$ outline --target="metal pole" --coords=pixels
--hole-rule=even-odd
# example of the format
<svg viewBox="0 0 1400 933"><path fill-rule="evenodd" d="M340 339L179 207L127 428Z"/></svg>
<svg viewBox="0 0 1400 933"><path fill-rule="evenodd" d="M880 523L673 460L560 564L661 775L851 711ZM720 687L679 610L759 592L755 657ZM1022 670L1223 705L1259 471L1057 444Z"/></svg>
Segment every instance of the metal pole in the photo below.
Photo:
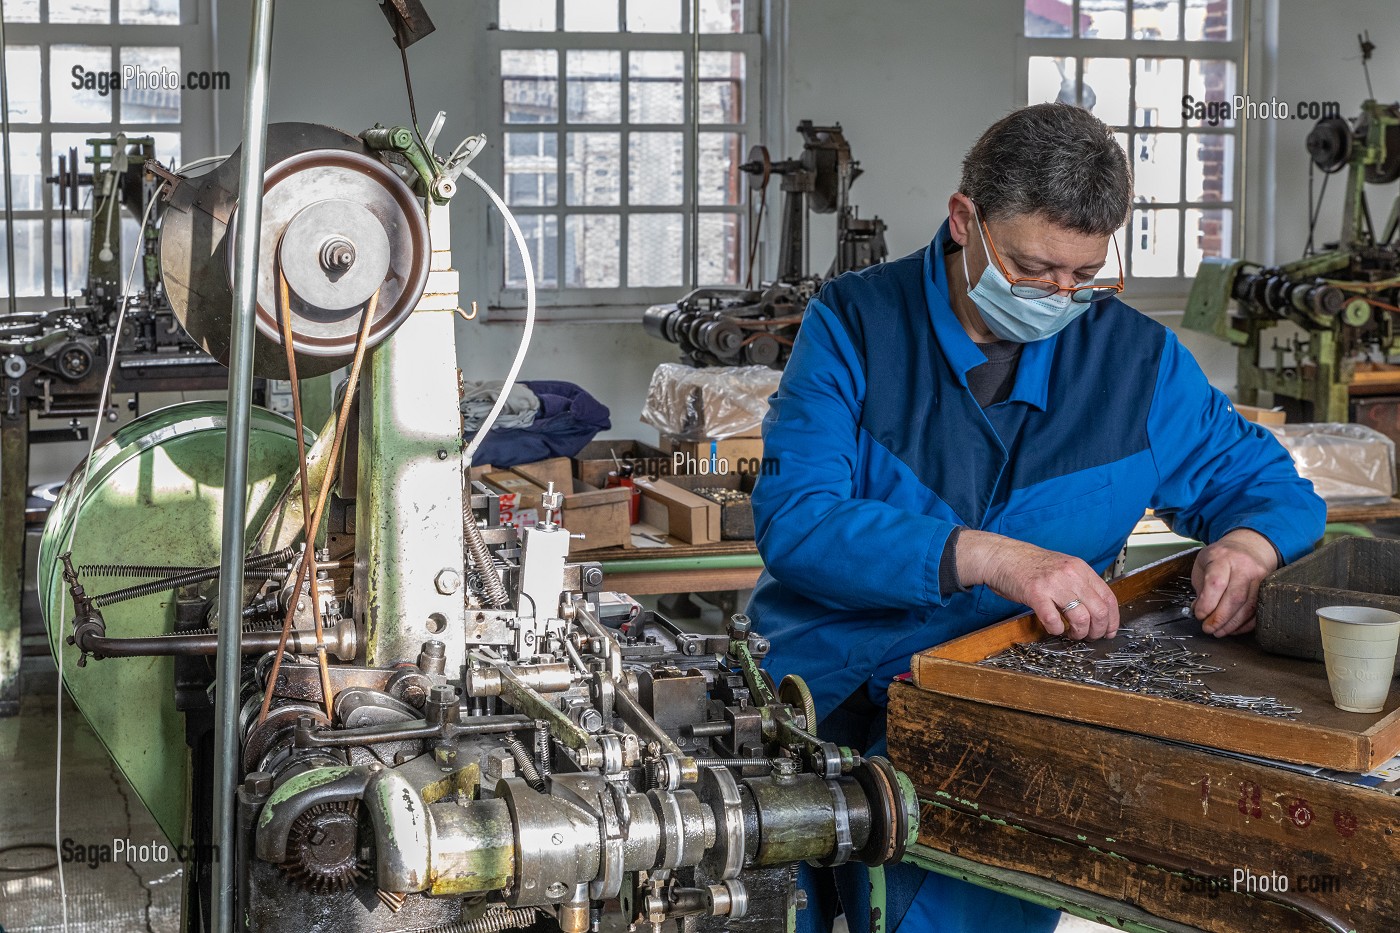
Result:
<svg viewBox="0 0 1400 933"><path fill-rule="evenodd" d="M240 624L243 592L247 480L247 451L251 405L259 240L261 224L274 0L259 0L254 4L244 114L236 240L228 393L221 563L215 723L213 818L217 870L212 891L212 922L214 933L231 933L235 928L235 823L239 754L238 722L241 663Z"/></svg>
<svg viewBox="0 0 1400 933"><path fill-rule="evenodd" d="M7 281L7 292L9 313L14 314L16 310L16 274L14 256L14 241L15 237L13 217L12 167L10 136L8 85L7 67L4 54L6 48L3 4L0 4L0 128L3 139L3 155L4 209L6 229Z"/></svg>

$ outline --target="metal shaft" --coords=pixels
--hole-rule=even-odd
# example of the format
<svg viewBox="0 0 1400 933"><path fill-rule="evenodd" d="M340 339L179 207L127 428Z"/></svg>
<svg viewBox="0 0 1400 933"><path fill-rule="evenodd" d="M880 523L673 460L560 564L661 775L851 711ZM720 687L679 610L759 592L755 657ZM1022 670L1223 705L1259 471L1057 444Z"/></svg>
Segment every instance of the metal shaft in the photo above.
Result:
<svg viewBox="0 0 1400 933"><path fill-rule="evenodd" d="M238 620L242 611L249 427L251 406L259 237L261 224L274 0L255 0L253 10L243 127L233 293L234 311L231 325L219 610L221 619ZM213 796L213 838L223 857L217 860L212 895L212 925L215 933L231 933L236 929L235 826L239 754L238 718L241 658L241 627L231 624L221 626L218 643L215 713L215 784Z"/></svg>
<svg viewBox="0 0 1400 933"><path fill-rule="evenodd" d="M16 274L14 256L14 244L15 238L13 216L12 167L9 116L8 77L3 55L6 48L4 12L0 7L0 137L3 153L4 206L6 232L7 274L7 294L9 313L14 314L16 310Z"/></svg>

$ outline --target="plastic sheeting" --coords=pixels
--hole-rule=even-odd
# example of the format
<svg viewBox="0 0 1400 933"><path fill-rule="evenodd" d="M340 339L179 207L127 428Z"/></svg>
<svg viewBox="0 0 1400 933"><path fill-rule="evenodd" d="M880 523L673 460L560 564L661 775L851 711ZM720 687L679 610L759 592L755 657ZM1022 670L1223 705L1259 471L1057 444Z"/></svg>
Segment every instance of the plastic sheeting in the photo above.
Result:
<svg viewBox="0 0 1400 933"><path fill-rule="evenodd" d="M1343 423L1300 423L1263 426L1277 437L1290 454L1301 476L1311 481L1317 494L1330 504L1366 505L1384 503L1395 495L1395 443L1384 434L1363 425Z"/></svg>
<svg viewBox="0 0 1400 933"><path fill-rule="evenodd" d="M662 433L693 439L718 439L756 433L769 408L768 399L776 392L782 373L765 366L719 367L696 368L674 363L662 363L653 374L641 419Z"/></svg>

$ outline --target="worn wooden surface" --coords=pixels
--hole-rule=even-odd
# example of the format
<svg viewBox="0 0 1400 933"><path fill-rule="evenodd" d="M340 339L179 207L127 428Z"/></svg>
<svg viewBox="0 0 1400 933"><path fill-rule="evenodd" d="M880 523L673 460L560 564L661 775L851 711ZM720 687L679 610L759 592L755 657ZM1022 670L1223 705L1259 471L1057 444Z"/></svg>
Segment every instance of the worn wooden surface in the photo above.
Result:
<svg viewBox="0 0 1400 933"><path fill-rule="evenodd" d="M1203 634L1194 618L1153 626L1154 631L1187 639L1182 645L1210 656L1203 663L1224 668L1220 673L1203 675L1204 682L1216 692L1252 696L1271 696L1302 711L1292 720L1150 696L977 665L1015 643L1035 641L1045 637L1039 623L1029 614L987 627L914 656L912 667L916 685L957 697L1258 756L1351 771L1368 771L1400 752L1400 684L1394 687L1381 714L1345 713L1334 706L1322 663L1270 655L1258 647L1252 636L1218 639ZM1194 551L1143 568L1110 584L1122 605L1124 624L1160 603L1153 592L1165 584L1188 577ZM1126 639L1101 642L1099 652L1110 650Z"/></svg>
<svg viewBox="0 0 1400 933"><path fill-rule="evenodd" d="M1027 871L1143 908L1153 914L1217 933L1271 933L1341 929L1385 933L1400 930L1400 797L1201 749L941 695L899 683L890 690L889 749L894 763L911 775L922 801L920 842L983 863ZM1233 890L1235 870L1287 877L1290 889L1279 899Z"/></svg>

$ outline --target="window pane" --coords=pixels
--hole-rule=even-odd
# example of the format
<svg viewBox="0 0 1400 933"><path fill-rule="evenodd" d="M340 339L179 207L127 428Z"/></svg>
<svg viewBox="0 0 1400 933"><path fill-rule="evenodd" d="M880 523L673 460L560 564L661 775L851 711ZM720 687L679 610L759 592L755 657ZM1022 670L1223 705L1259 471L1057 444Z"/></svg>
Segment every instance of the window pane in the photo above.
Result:
<svg viewBox="0 0 1400 933"><path fill-rule="evenodd" d="M629 54L629 120L634 123L680 123L684 117L684 99L683 86L684 64L683 52L633 52Z"/></svg>
<svg viewBox="0 0 1400 933"><path fill-rule="evenodd" d="M633 287L681 285L683 275L683 240L684 214L634 214L628 217L628 244L627 283Z"/></svg>
<svg viewBox="0 0 1400 933"><path fill-rule="evenodd" d="M744 29L744 0L700 0L700 32L705 33L741 33Z"/></svg>
<svg viewBox="0 0 1400 933"><path fill-rule="evenodd" d="M7 88L9 100L9 118L12 123L38 123L42 121L42 72L40 49L36 46L9 46L5 52L6 75L9 83Z"/></svg>
<svg viewBox="0 0 1400 933"><path fill-rule="evenodd" d="M1085 38L1120 39L1126 38L1126 0L1080 0L1079 34Z"/></svg>
<svg viewBox="0 0 1400 933"><path fill-rule="evenodd" d="M67 295L78 296L87 285L89 220L85 218L76 218L70 213L67 219ZM62 296L64 281L62 243L62 226L58 217L51 218L51 264L52 268L51 283L51 295Z"/></svg>
<svg viewBox="0 0 1400 933"><path fill-rule="evenodd" d="M1068 37L1072 35L1073 13L1073 4L1068 0L1026 0L1024 8L1024 34L1028 37Z"/></svg>
<svg viewBox="0 0 1400 933"><path fill-rule="evenodd" d="M1202 257L1218 257L1232 254L1232 211L1228 209L1189 209L1185 211L1186 227L1184 258L1184 276L1191 277L1196 275Z"/></svg>
<svg viewBox="0 0 1400 933"><path fill-rule="evenodd" d="M573 215L565 219L565 285L570 287L615 288L620 285L620 219L618 215Z"/></svg>
<svg viewBox="0 0 1400 933"><path fill-rule="evenodd" d="M555 0L500 0L498 20L500 30L531 31L554 31L556 27L556 7Z"/></svg>
<svg viewBox="0 0 1400 933"><path fill-rule="evenodd" d="M119 21L124 24L145 24L178 25L180 21L180 0L119 0Z"/></svg>
<svg viewBox="0 0 1400 933"><path fill-rule="evenodd" d="M617 133L594 133L568 133L566 148L566 199L570 205L616 205L620 203L621 176L621 136Z"/></svg>
<svg viewBox="0 0 1400 933"><path fill-rule="evenodd" d="M1137 60L1135 80L1136 109L1135 122L1138 127L1176 127L1181 125L1181 101L1183 94L1183 61L1179 59L1142 58Z"/></svg>
<svg viewBox="0 0 1400 933"><path fill-rule="evenodd" d="M699 98L700 123L741 123L744 118L743 111L745 68L745 54L741 52L700 52L700 76L701 82Z"/></svg>
<svg viewBox="0 0 1400 933"><path fill-rule="evenodd" d="M12 226L15 237L14 245L15 259L15 294L20 297L44 295L43 269L44 265L43 220L15 220ZM8 297L8 263L7 230L0 225L0 296Z"/></svg>
<svg viewBox="0 0 1400 933"><path fill-rule="evenodd" d="M511 206L544 206L557 204L557 134L552 132L542 133L506 133L504 165L506 188L505 199Z"/></svg>
<svg viewBox="0 0 1400 933"><path fill-rule="evenodd" d="M1175 209L1150 209L1133 211L1131 243L1131 274L1140 277L1172 277L1178 275L1178 255L1179 211Z"/></svg>
<svg viewBox="0 0 1400 933"><path fill-rule="evenodd" d="M182 141L180 131L167 132L143 133L139 135L152 137L155 150L155 157L158 161L167 166L173 165L178 166L182 163Z"/></svg>
<svg viewBox="0 0 1400 933"><path fill-rule="evenodd" d="M502 50L502 80L504 100L504 123L551 123L557 121L558 87L557 68L558 62L556 50Z"/></svg>
<svg viewBox="0 0 1400 933"><path fill-rule="evenodd" d="M705 205L734 205L742 202L744 186L737 167L743 163L745 154L743 150L741 134L702 132L699 136L699 203Z"/></svg>
<svg viewBox="0 0 1400 933"><path fill-rule="evenodd" d="M1186 138L1186 201L1229 201L1233 198L1234 138L1227 134L1188 134Z"/></svg>
<svg viewBox="0 0 1400 933"><path fill-rule="evenodd" d="M698 235L698 285L732 285L738 283L740 259L743 251L740 239L741 226L739 222L739 215L728 213L705 213L700 215Z"/></svg>
<svg viewBox="0 0 1400 933"><path fill-rule="evenodd" d="M121 73L124 79L121 94L121 117L123 121L137 123L175 123L180 121L180 86L182 81L180 66L180 49L176 47L123 47L121 51Z"/></svg>
<svg viewBox="0 0 1400 933"><path fill-rule="evenodd" d="M42 159L42 136L37 133L12 133L9 141L12 164L12 177L11 181L15 210L43 210L42 188L45 175ZM0 183L0 208L4 205L5 195L4 186Z"/></svg>
<svg viewBox="0 0 1400 933"><path fill-rule="evenodd" d="M621 123L621 52L614 51L571 50L566 54L568 121L584 123Z"/></svg>
<svg viewBox="0 0 1400 933"><path fill-rule="evenodd" d="M25 23L39 23L39 0L3 0L3 11L6 24Z"/></svg>
<svg viewBox="0 0 1400 933"><path fill-rule="evenodd" d="M1225 41L1231 39L1231 0L1186 0L1185 19L1185 39L1195 41L1206 40Z"/></svg>
<svg viewBox="0 0 1400 933"><path fill-rule="evenodd" d="M524 236L534 270L537 287L557 287L557 262L558 217L554 215L517 215L517 221ZM509 230L505 231L506 266L505 283L507 287L523 288L525 284L524 268L513 236Z"/></svg>
<svg viewBox="0 0 1400 933"><path fill-rule="evenodd" d="M1078 64L1074 58L1058 57L1031 56L1028 65L1028 105L1058 101L1068 103L1075 103L1076 69Z"/></svg>
<svg viewBox="0 0 1400 933"><path fill-rule="evenodd" d="M98 46L57 45L50 48L50 117L52 122L109 123L112 119L113 84L111 47ZM75 89L73 85L76 80L80 86Z"/></svg>
<svg viewBox="0 0 1400 933"><path fill-rule="evenodd" d="M1125 59L1097 58L1085 58L1084 63L1084 76L1080 103L1106 123L1113 125L1127 125L1129 118L1129 61Z"/></svg>
<svg viewBox="0 0 1400 933"><path fill-rule="evenodd" d="M629 157L629 202L638 205L666 205L682 203L684 178L683 133L634 133L630 136Z"/></svg>
<svg viewBox="0 0 1400 933"><path fill-rule="evenodd" d="M1181 186L1180 178L1182 137L1174 133L1135 133L1133 145L1134 193L1139 201L1160 202L1175 202L1180 200Z"/></svg>
<svg viewBox="0 0 1400 933"><path fill-rule="evenodd" d="M566 30L574 32L616 32L618 28L618 0L565 0L564 14Z"/></svg>
<svg viewBox="0 0 1400 933"><path fill-rule="evenodd" d="M681 11L680 0L633 0L627 4L627 32L640 32L679 33L681 29Z"/></svg>
<svg viewBox="0 0 1400 933"><path fill-rule="evenodd" d="M1133 0L1133 27L1134 37L1141 39L1176 40L1180 38L1179 22L1181 13L1180 0Z"/></svg>
<svg viewBox="0 0 1400 933"><path fill-rule="evenodd" d="M1234 126L1233 109L1227 106L1236 94L1236 80L1235 63L1231 61L1202 59L1193 61L1189 63L1187 93L1197 102L1215 103L1216 107L1206 109L1215 113L1216 123L1211 125ZM1192 120L1197 123L1210 121L1208 116L1204 121Z"/></svg>
<svg viewBox="0 0 1400 933"><path fill-rule="evenodd" d="M111 4L110 0L48 0L48 22L56 23L104 24L110 22Z"/></svg>

